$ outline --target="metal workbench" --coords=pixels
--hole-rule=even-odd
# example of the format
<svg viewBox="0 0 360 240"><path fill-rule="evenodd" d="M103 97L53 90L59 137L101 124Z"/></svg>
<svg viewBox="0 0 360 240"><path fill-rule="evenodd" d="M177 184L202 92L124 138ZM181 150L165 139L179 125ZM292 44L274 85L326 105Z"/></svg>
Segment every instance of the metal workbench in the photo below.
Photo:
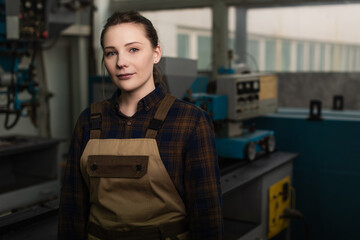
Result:
<svg viewBox="0 0 360 240"><path fill-rule="evenodd" d="M246 164L239 162L240 168L233 164L221 169L222 175L221 183L223 194L223 206L225 233L225 239L228 240L236 239L241 240L263 240L267 239L268 223L268 191L269 187L287 176L292 176L292 161L298 154L282 152L275 152L268 155L267 154L252 162ZM289 238L289 231L287 231L286 238Z"/></svg>

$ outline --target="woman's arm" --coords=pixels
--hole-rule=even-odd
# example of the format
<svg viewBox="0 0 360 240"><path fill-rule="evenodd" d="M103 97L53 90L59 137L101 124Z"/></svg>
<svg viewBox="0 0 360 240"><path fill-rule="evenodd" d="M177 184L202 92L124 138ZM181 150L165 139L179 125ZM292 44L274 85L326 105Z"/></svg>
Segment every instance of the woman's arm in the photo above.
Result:
<svg viewBox="0 0 360 240"><path fill-rule="evenodd" d="M60 199L59 212L58 239L61 240L78 240L87 239L87 226L89 210L89 193L81 174L80 169L80 159L83 148L83 134L84 136L83 124L89 120L82 114L78 120L76 125L71 143L67 162L63 180Z"/></svg>
<svg viewBox="0 0 360 240"><path fill-rule="evenodd" d="M222 197L220 182L220 173L218 163L214 137L212 120L207 113L202 111L188 143L188 150L186 155L185 170L185 186L186 204L189 216L191 239L223 239L223 221L221 208L222 206Z"/></svg>

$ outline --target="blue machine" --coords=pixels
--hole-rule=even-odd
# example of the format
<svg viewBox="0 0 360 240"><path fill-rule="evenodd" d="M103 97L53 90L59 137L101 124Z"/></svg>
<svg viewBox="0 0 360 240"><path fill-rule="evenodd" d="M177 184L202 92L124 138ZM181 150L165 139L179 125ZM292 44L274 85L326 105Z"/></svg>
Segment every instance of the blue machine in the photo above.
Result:
<svg viewBox="0 0 360 240"><path fill-rule="evenodd" d="M219 156L225 158L234 158L251 160L255 159L257 153L264 151L269 152L273 152L275 149L275 140L273 131L265 130L257 130L253 132L245 131L242 136L230 138L216 138L216 142L217 150Z"/></svg>
<svg viewBox="0 0 360 240"><path fill-rule="evenodd" d="M194 93L193 92L192 97L195 101L195 105L200 106L200 107L208 112L214 121L221 120L225 119L227 115L226 107L227 105L227 96L225 95L210 94L204 93Z"/></svg>
<svg viewBox="0 0 360 240"><path fill-rule="evenodd" d="M230 84L228 79L224 79L229 87L228 94L226 90L221 94L211 94L205 93L206 89L206 84L210 82L205 76L198 77L192 85L191 90L193 92L190 97L186 96L189 100L198 106L209 112L214 122L216 134L216 144L219 157L226 158L244 159L253 161L260 152L271 152L275 151L275 140L274 131L266 130L256 130L252 127L244 127L242 120L265 114L268 111L273 111L276 107L276 102L275 98L276 94L270 95L267 93L266 97L261 91L261 86L264 91L264 86L274 86L274 79L267 76L265 80L259 75L237 75L233 74ZM240 90L238 90L239 86L246 86ZM229 106L235 108L229 112ZM235 103L229 102L235 98ZM247 90L247 85L251 86ZM247 101L238 101L243 99ZM232 87L233 81L235 85ZM233 116L237 116L236 120ZM262 86L260 85L265 82Z"/></svg>

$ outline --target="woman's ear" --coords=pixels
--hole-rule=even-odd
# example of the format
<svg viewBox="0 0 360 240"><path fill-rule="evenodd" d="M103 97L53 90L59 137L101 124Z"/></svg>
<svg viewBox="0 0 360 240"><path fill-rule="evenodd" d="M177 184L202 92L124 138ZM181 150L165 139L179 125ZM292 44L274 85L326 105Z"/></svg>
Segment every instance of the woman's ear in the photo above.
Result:
<svg viewBox="0 0 360 240"><path fill-rule="evenodd" d="M162 54L160 45L158 45L154 50L154 63L156 64L160 61L161 57Z"/></svg>

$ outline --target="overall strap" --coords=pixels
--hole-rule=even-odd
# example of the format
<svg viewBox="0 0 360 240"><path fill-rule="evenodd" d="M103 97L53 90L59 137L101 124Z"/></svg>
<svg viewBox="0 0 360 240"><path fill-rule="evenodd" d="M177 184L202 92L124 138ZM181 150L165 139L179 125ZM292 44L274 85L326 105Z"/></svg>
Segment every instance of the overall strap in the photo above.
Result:
<svg viewBox="0 0 360 240"><path fill-rule="evenodd" d="M102 106L101 102L95 102L97 103L92 103L91 106L90 111L91 109L90 116L90 139L100 139L102 121L102 117L101 112Z"/></svg>
<svg viewBox="0 0 360 240"><path fill-rule="evenodd" d="M173 103L175 102L176 98L174 96L167 94L163 99L160 104L155 114L153 119L150 122L150 124L147 130L145 138L155 138L159 129L160 129Z"/></svg>

